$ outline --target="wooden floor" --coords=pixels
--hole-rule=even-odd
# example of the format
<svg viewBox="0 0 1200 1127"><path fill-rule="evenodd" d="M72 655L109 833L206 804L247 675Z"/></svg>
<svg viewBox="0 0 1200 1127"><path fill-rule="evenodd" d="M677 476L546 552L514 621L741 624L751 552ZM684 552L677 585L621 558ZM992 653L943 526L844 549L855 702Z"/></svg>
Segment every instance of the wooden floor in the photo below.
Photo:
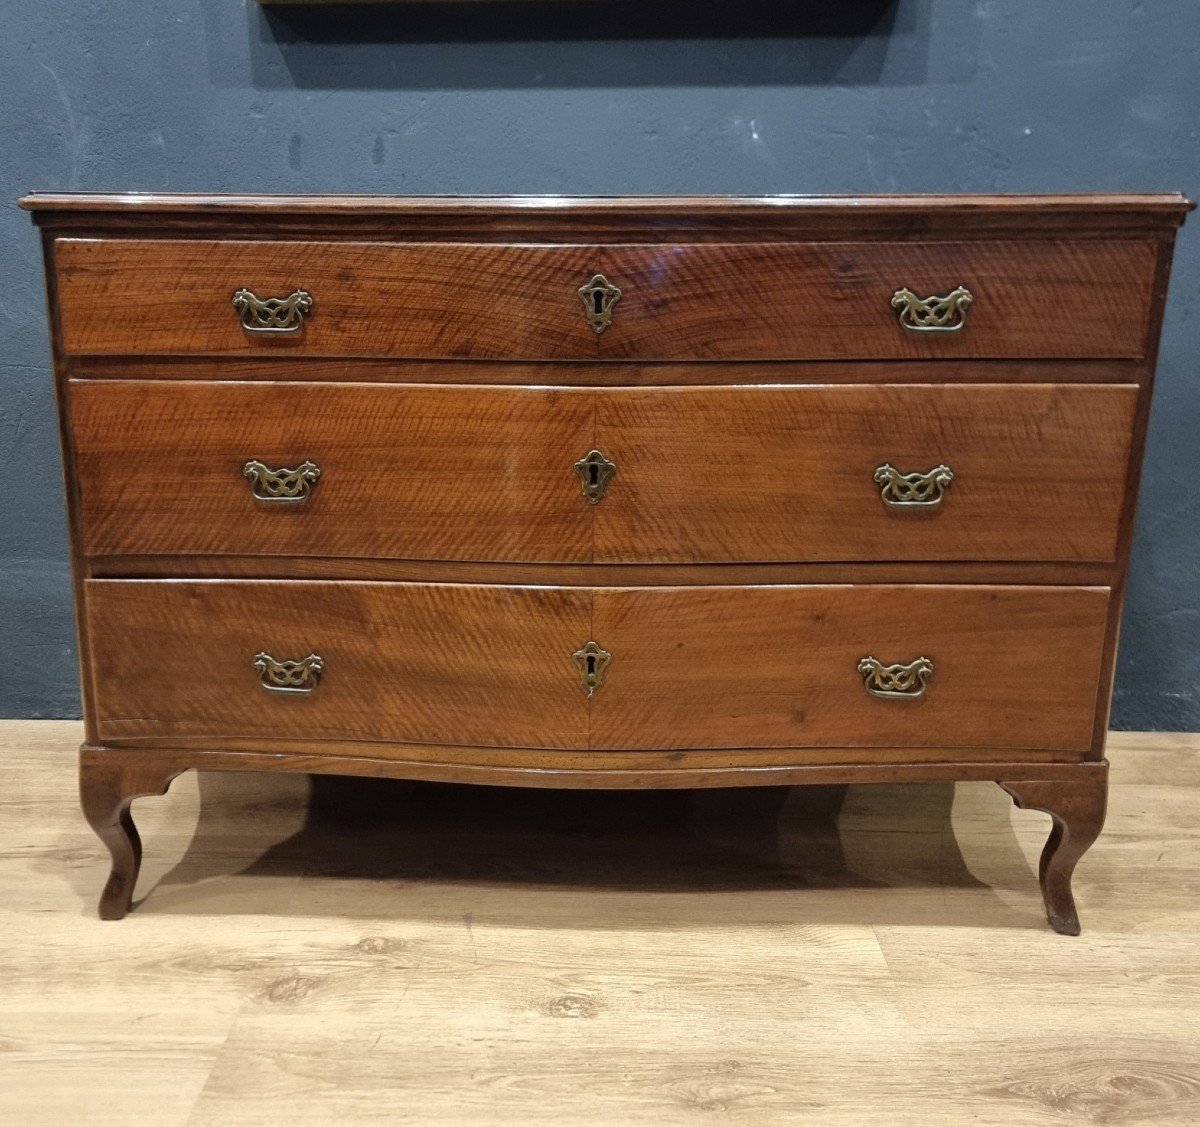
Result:
<svg viewBox="0 0 1200 1127"><path fill-rule="evenodd" d="M1061 938L1046 928L1033 872L1049 819L1017 809L990 783L649 794L522 791L288 776L184 775L167 797L134 804L148 848L138 896L149 896L123 923L101 923L93 913L107 862L75 806L76 723L0 722L0 1124L10 1127L328 1126L345 1124L666 1125L1155 1125L1200 1123L1200 736L1114 735L1109 825L1075 878L1085 935Z"/></svg>

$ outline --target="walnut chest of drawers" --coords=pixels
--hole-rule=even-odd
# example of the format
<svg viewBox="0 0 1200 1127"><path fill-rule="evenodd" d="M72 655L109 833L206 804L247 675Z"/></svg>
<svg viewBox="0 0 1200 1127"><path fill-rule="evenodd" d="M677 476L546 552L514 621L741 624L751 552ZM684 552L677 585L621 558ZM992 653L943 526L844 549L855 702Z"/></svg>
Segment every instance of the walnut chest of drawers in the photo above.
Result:
<svg viewBox="0 0 1200 1127"><path fill-rule="evenodd" d="M24 201L43 231L73 551L87 737L80 756L83 810L114 856L99 912L117 919L129 909L141 853L129 806L187 769L325 772L547 787L645 788L911 780L991 780L1054 820L1040 875L1051 925L1077 933L1070 874L1102 826L1107 788L1104 740L1143 440L1173 239L1189 205L1180 195L710 199L485 199L35 194Z"/></svg>

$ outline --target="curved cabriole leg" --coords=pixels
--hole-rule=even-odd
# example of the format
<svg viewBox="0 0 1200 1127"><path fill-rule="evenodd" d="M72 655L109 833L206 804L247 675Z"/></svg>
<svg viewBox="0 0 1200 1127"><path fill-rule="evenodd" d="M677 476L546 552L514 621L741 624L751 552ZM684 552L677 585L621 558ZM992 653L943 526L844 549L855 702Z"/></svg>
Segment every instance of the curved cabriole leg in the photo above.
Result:
<svg viewBox="0 0 1200 1127"><path fill-rule="evenodd" d="M112 759L96 760L85 753L80 762L80 793L82 809L89 823L113 856L111 872L99 902L99 916L105 920L120 920L129 911L142 857L141 841L130 812L130 804L134 798L165 794L171 782L180 772L179 768L141 762L119 763Z"/></svg>
<svg viewBox="0 0 1200 1127"><path fill-rule="evenodd" d="M1038 810L1049 813L1053 820L1052 829L1041 856L1039 877L1049 922L1053 929L1060 934L1079 935L1081 928L1071 889L1072 874L1077 863L1099 835L1105 819L1108 788L1108 764L1103 762L1082 769L1076 777L1070 779L1000 782L1000 786L1012 796L1017 808Z"/></svg>

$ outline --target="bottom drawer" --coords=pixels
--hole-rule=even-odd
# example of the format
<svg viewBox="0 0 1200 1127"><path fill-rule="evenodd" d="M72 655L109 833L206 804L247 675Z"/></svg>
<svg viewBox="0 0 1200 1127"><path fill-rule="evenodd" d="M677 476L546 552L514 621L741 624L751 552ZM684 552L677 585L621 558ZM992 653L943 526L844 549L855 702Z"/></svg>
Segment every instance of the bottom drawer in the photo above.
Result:
<svg viewBox="0 0 1200 1127"><path fill-rule="evenodd" d="M915 761L941 748L988 747L1086 751L1091 742L1109 598L1108 588L895 585L642 588L570 588L369 582L92 580L86 594L97 734L101 740L352 740L587 750L807 747L913 748ZM589 697L576 654L591 639L611 658L598 657L602 682Z"/></svg>

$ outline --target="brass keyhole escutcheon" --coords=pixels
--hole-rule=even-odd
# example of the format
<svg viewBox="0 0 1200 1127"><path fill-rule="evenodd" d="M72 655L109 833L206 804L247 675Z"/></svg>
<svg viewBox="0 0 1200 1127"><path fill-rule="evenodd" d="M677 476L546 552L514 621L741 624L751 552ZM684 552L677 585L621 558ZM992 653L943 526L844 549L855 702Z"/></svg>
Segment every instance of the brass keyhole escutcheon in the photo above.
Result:
<svg viewBox="0 0 1200 1127"><path fill-rule="evenodd" d="M605 457L599 450L594 449L574 464L574 469L580 481L583 494L590 504L598 504L605 497L609 484L617 472L617 465Z"/></svg>
<svg viewBox="0 0 1200 1127"><path fill-rule="evenodd" d="M612 660L612 654L591 639L581 649L574 652L572 656L580 671L581 682L589 698L602 686L605 673Z"/></svg>
<svg viewBox="0 0 1200 1127"><path fill-rule="evenodd" d="M621 289L611 284L603 274L597 274L577 291L582 303L589 323L597 334L603 333L612 323L613 309L622 296Z"/></svg>

